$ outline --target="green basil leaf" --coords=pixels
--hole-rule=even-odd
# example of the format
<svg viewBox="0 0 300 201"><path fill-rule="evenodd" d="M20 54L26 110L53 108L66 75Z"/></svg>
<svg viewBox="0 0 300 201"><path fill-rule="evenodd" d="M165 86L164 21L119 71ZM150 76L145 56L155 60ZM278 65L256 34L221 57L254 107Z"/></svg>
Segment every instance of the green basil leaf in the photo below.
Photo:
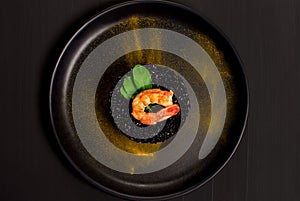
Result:
<svg viewBox="0 0 300 201"><path fill-rule="evenodd" d="M131 97L136 91L137 90L133 82L131 77L126 77L123 82L123 86L127 94Z"/></svg>
<svg viewBox="0 0 300 201"><path fill-rule="evenodd" d="M145 110L146 112L150 112L152 107L152 105L150 104L147 106L146 106Z"/></svg>
<svg viewBox="0 0 300 201"><path fill-rule="evenodd" d="M125 99L130 100L130 97L126 92L123 86L120 88L120 93L122 94Z"/></svg>
<svg viewBox="0 0 300 201"><path fill-rule="evenodd" d="M151 75L147 69L143 66L139 64L133 68L133 77L134 83L137 87L139 89L147 89L152 88L152 80Z"/></svg>

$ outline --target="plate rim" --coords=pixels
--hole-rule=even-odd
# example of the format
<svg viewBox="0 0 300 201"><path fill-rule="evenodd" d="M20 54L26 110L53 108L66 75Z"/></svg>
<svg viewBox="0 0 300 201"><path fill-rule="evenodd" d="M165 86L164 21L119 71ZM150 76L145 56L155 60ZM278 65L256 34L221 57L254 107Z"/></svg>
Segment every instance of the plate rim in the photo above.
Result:
<svg viewBox="0 0 300 201"><path fill-rule="evenodd" d="M185 195L190 193L203 186L207 183L219 173L229 162L239 146L242 139L245 134L246 129L249 116L250 98L248 77L247 79L245 65L229 37L214 23L204 15L204 14L197 10L197 12L183 4L164 0L137 0L135 1L127 1L113 5L97 13L92 17L85 22L72 36L65 45L58 58L52 73L50 84L49 93L48 106L51 123L52 128L56 139L60 149L63 153L65 157L72 166L78 173L90 183L100 189L104 192L117 197L121 198L125 198L135 200L147 200L158 199L163 200L170 199ZM239 134L240 135L232 151L221 166L216 169L213 174L209 175L206 179L188 188L178 191L175 193L157 196L140 196L127 194L119 192L113 189L107 187L96 181L85 173L73 160L67 152L62 144L61 140L59 137L53 116L53 100L52 102L53 93L54 79L63 57L66 53L69 46L84 29L92 22L98 18L116 9L126 6L132 5L136 5L138 4L160 4L167 5L175 7L185 10L194 14L201 18L209 24L212 28L216 30L220 35L228 44L235 55L241 69L241 72L243 76L245 87L246 100L245 109L245 113L242 130Z"/></svg>

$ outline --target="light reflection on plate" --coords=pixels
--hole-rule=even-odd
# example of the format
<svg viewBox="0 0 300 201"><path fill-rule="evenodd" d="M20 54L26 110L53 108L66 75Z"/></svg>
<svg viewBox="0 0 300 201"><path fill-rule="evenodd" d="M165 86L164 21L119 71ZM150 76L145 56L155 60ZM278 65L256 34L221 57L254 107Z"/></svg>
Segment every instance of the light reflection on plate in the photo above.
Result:
<svg viewBox="0 0 300 201"><path fill-rule="evenodd" d="M83 62L75 80L72 99L73 117L76 129L79 137L81 141L91 155L102 164L117 171L128 173L132 172L132 166L135 170L134 174L143 174L153 172L168 167L179 159L190 147L196 136L200 119L200 114L198 106L198 102L191 87L187 88L191 101L191 110L195 111L189 115L185 126L182 127L171 143L163 149L158 151L153 154L150 163L148 155L138 155L126 152L116 148L106 137L101 128L99 127L96 115L94 97L100 80L106 68L112 64L117 59L133 51L147 49L162 50L176 55L191 63L191 64L203 78L209 92L210 97L212 101L210 126L207 132L209 144L206 148L206 155L213 149L222 133L226 115L226 97L224 85L220 75L213 61L200 45L184 35L168 30L162 29L146 28L126 32L115 36L105 41L91 52L87 59ZM135 44L135 37L144 42L140 44L140 49L136 49ZM160 43L153 43L150 39L158 35L161 39ZM102 57L103 53L111 52L109 57ZM126 48L122 48L122 41L126 41ZM187 51L183 51L185 47L189 47ZM159 46L154 46L154 44L159 44ZM186 83L187 87L190 84Z"/></svg>

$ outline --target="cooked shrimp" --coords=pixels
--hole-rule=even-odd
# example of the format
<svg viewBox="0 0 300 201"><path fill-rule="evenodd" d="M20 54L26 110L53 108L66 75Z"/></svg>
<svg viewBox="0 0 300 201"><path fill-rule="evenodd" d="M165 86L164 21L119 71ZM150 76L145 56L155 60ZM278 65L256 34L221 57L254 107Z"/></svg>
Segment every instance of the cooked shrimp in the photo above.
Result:
<svg viewBox="0 0 300 201"><path fill-rule="evenodd" d="M156 124L156 123L167 119L175 115L180 111L180 107L176 104L173 104L172 97L174 92L170 91L164 91L160 89L147 89L149 90L145 90L140 93L133 99L132 104L132 114L134 118L138 120L142 123L148 125L152 125ZM151 112L145 112L145 108L150 104L158 104L162 106L164 106L164 108L159 111L155 113Z"/></svg>

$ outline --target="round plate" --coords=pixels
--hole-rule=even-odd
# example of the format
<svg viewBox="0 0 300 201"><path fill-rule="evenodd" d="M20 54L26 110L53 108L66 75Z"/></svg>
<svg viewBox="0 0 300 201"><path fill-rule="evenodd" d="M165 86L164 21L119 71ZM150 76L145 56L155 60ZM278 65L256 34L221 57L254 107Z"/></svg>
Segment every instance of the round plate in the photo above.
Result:
<svg viewBox="0 0 300 201"><path fill-rule="evenodd" d="M184 194L202 185L214 176L227 162L235 151L244 131L248 110L248 94L246 80L242 69L240 60L232 46L220 31L203 18L184 6L173 3L156 1L131 1L109 8L86 23L72 38L66 46L60 57L53 74L50 92L50 111L52 123L58 142L69 161L86 179L101 189L119 196L131 199L165 199ZM152 84L161 88L172 90L181 109L177 117L173 117L152 126L138 126L130 116L130 101L126 100L120 92L126 76L132 76L132 67L138 64L144 65L152 77ZM164 138L157 138L158 134Z"/></svg>

